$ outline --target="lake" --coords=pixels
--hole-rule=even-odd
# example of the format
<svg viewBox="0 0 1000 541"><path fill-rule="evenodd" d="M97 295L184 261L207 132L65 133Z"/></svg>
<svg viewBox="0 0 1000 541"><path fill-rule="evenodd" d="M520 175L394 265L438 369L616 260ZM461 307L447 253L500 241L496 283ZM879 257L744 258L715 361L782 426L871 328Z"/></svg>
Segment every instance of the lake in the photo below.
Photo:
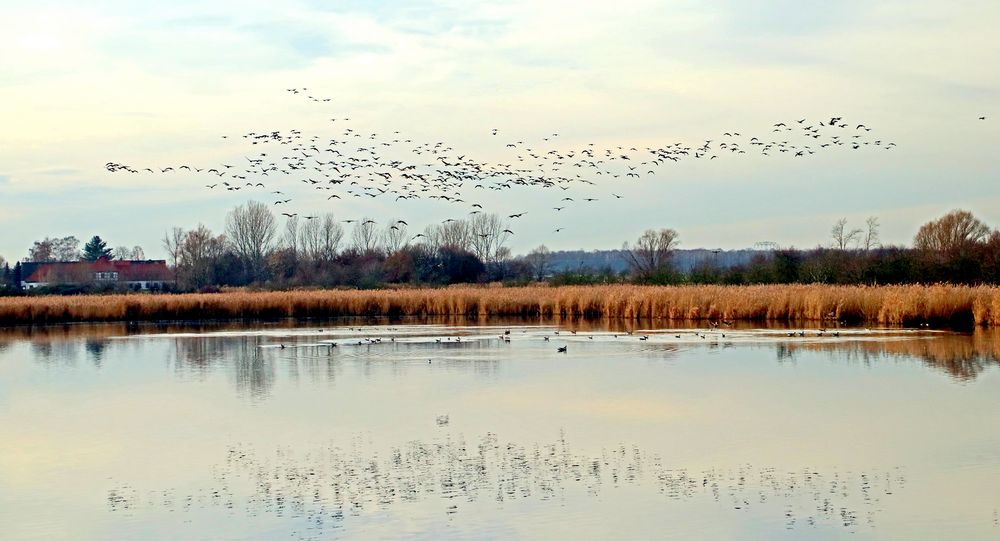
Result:
<svg viewBox="0 0 1000 541"><path fill-rule="evenodd" d="M660 328L640 323L484 321L401 322L354 320L189 327L105 325L0 330L0 538L16 540L194 539L1000 539L1000 335L993 331L956 332L921 329Z"/></svg>

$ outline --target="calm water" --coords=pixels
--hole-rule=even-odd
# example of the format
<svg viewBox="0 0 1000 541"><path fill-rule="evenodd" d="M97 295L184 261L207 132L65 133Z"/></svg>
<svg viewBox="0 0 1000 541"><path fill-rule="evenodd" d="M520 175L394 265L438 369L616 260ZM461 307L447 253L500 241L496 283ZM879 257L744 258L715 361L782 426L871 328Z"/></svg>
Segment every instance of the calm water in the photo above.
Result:
<svg viewBox="0 0 1000 541"><path fill-rule="evenodd" d="M1000 539L1000 339L993 333L842 329L839 335L771 329L682 330L541 325L326 324L322 326L182 329L102 326L0 331L0 538L5 539L663 539Z"/></svg>

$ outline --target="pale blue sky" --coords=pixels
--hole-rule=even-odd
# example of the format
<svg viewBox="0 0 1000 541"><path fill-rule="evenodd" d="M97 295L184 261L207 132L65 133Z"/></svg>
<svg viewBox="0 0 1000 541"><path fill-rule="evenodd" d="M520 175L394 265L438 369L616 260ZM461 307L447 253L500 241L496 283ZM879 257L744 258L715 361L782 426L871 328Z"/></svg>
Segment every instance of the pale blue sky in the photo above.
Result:
<svg viewBox="0 0 1000 541"><path fill-rule="evenodd" d="M730 131L767 136L773 122L838 115L873 127L881 138L899 145L891 152L855 152L839 149L800 160L752 155L677 164L635 181L592 178L598 185L577 191L602 199L601 205L572 207L555 217L549 210L560 194L532 189L491 195L487 207L500 212L529 211L515 226L511 247L518 253L545 242L552 249L614 248L649 227L676 227L685 247L746 247L762 239L805 248L826 243L830 225L842 215L860 226L869 214L881 217L885 242L907 243L921 223L956 207L968 207L993 226L1000 226L1000 75L994 67L1000 54L1000 4L989 1L806 2L787 0L560 2L530 1L180 2L149 5L132 2L1 2L2 20L0 177L0 256L19 260L36 238L74 234L82 240L98 233L113 245L142 245L149 255L162 256L159 240L169 226L222 228L226 209L246 201L248 195L205 191L205 176L112 175L102 168L108 160L138 165L217 164L246 156L245 148L218 135L293 128L333 136L327 118L349 116L354 129L386 133L396 130L417 141L444 141L480 161L510 160L502 142L561 134L557 148L656 146L682 141L696 145ZM429 201L346 201L332 204L319 200L299 203L302 212L332 210L342 217L406 218L415 228L463 213L451 205ZM304 86L333 100L322 106L293 98L283 89Z"/></svg>

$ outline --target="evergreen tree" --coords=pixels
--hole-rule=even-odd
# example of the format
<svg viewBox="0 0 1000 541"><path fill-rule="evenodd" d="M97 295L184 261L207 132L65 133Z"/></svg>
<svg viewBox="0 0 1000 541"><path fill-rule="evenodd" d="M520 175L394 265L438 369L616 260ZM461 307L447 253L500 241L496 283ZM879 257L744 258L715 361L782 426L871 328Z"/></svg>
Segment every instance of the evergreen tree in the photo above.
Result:
<svg viewBox="0 0 1000 541"><path fill-rule="evenodd" d="M17 262L13 270L13 277L12 281L15 290L21 290L22 274L22 267L20 262Z"/></svg>
<svg viewBox="0 0 1000 541"><path fill-rule="evenodd" d="M98 236L95 235L84 247L82 259L85 261L96 261L103 257L109 259L113 259L113 253L112 249L108 248L107 243Z"/></svg>

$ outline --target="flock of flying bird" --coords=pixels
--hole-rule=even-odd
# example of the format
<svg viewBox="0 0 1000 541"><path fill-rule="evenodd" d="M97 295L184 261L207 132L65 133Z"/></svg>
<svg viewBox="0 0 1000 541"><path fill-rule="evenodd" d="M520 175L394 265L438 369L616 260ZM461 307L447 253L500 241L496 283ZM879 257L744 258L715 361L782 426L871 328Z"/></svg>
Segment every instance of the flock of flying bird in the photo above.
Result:
<svg viewBox="0 0 1000 541"><path fill-rule="evenodd" d="M772 124L767 135L748 136L732 130L698 144L678 142L658 147L612 145L601 148L591 143L576 148L554 145L561 135L555 132L536 141L517 140L502 143L511 159L495 162L478 160L443 141L418 142L396 131L381 134L357 129L346 116L329 118L330 125L340 132L332 137L305 133L297 129L247 132L239 136L250 150L242 158L212 165L181 164L156 167L136 167L114 162L105 164L108 171L138 174L197 174L209 179L205 188L232 192L255 191L270 196L272 205L285 217L318 218L292 206L305 200L315 209L317 200L390 199L395 203L406 200L429 199L464 208L464 217L488 211L481 202L498 200L491 194L529 187L553 192L551 210L557 217L573 205L595 204L604 198L571 190L611 183L660 176L670 164L691 160L713 160L726 156L750 155L804 158L836 148L855 150L869 149L892 150L896 144L873 135L872 127L836 116L819 119L802 118ZM307 88L290 88L288 94L322 104L333 99L310 95ZM527 212L503 213L509 221L523 217ZM371 219L346 219L344 223L375 224ZM623 199L623 195L611 191L606 198ZM492 137L501 137L499 128L490 130ZM388 226L395 227L406 222L399 219ZM502 234L514 234L508 227Z"/></svg>

